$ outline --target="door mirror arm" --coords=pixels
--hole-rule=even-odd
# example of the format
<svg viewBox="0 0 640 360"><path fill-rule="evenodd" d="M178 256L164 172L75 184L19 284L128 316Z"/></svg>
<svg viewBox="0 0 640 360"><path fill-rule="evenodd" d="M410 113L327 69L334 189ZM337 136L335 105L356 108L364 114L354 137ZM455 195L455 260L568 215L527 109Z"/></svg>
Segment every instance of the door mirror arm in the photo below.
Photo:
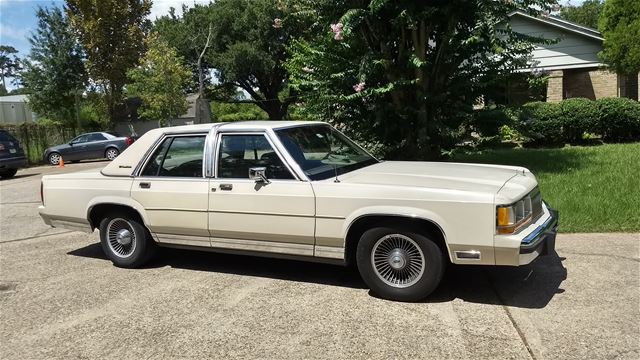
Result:
<svg viewBox="0 0 640 360"><path fill-rule="evenodd" d="M253 180L257 183L265 184L269 184L271 183L266 176L266 167L253 167L249 168L249 179Z"/></svg>

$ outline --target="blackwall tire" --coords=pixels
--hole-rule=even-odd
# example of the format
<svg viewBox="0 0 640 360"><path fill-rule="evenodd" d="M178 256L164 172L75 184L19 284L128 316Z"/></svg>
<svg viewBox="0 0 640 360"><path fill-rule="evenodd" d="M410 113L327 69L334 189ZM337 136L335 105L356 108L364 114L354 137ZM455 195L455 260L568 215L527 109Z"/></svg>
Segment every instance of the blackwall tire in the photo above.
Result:
<svg viewBox="0 0 640 360"><path fill-rule="evenodd" d="M157 247L154 242L145 226L136 217L126 213L113 213L106 216L100 223L100 238L103 251L115 266L126 268L137 268L142 266L152 258L156 251Z"/></svg>

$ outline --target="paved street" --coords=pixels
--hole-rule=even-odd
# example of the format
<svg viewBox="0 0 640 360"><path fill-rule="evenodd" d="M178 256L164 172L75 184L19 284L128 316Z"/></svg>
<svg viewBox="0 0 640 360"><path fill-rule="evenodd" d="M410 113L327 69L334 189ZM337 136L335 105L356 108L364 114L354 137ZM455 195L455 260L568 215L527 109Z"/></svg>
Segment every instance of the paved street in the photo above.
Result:
<svg viewBox="0 0 640 360"><path fill-rule="evenodd" d="M105 161L66 165L65 169L41 167L20 171L15 179L0 181L0 359L101 358L293 358L388 358L639 359L640 351L640 234L574 234L557 236L557 256L549 256L522 268L450 267L441 287L426 302L409 304L382 300L370 295L356 271L336 266L189 251L166 250L145 269L129 270L116 268L105 258L98 243L98 235L47 228L37 214L41 175L105 166Z"/></svg>

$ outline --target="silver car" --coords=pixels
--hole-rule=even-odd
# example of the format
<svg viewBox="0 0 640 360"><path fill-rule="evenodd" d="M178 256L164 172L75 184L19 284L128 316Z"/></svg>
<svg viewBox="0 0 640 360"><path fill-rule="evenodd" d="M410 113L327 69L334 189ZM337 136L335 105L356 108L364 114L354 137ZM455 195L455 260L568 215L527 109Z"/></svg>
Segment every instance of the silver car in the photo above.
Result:
<svg viewBox="0 0 640 360"><path fill-rule="evenodd" d="M133 137L123 136L114 132L93 132L79 135L68 143L51 147L45 150L44 155L44 161L54 165L59 164L61 158L65 161L75 161L91 159L105 158L112 161L134 141Z"/></svg>

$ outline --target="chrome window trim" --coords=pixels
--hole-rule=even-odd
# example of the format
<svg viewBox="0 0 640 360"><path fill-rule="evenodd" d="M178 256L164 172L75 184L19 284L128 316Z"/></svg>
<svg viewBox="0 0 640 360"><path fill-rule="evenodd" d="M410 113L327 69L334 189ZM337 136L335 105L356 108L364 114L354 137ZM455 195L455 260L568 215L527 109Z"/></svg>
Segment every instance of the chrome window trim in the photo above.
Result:
<svg viewBox="0 0 640 360"><path fill-rule="evenodd" d="M233 136L251 135L254 136L259 135L264 136L279 158L294 178L295 179L268 179L272 181L300 181L301 179L298 173L293 169L291 165L283 155L282 149L279 148L270 137L267 131L263 130L247 131L248 130L236 131L228 131L224 130L216 133L214 146L215 152L213 159L212 170L212 178L219 180L245 180L255 182L247 178L220 178L218 168L221 143L221 138L226 135Z"/></svg>
<svg viewBox="0 0 640 360"><path fill-rule="evenodd" d="M171 132L163 133L154 143L145 154L134 170L133 177L138 178L142 178L161 179L165 178L172 179L199 179L206 178L206 171L205 156L207 148L207 144L208 132L177 132L173 133ZM141 175L142 170L146 167L152 155L165 140L170 137L192 137L195 136L201 136L205 137L205 143L203 147L203 154L202 175L199 177L181 177L159 176Z"/></svg>

